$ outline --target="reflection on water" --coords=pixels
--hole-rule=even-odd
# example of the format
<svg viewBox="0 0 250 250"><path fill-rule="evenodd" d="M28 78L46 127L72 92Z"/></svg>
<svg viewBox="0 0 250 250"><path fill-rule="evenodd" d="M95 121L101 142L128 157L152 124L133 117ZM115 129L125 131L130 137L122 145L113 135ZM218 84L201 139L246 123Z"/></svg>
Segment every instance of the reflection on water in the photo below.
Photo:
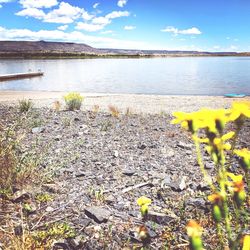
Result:
<svg viewBox="0 0 250 250"><path fill-rule="evenodd" d="M27 72L30 68L33 72L39 69L45 73L43 77L0 83L0 89L11 90L34 90L57 91L68 91L122 93L164 94L205 95L222 95L226 93L241 93L250 94L250 62L249 58L232 57L183 57L181 58L164 58L142 59L84 59L40 60L0 60L0 74Z"/></svg>

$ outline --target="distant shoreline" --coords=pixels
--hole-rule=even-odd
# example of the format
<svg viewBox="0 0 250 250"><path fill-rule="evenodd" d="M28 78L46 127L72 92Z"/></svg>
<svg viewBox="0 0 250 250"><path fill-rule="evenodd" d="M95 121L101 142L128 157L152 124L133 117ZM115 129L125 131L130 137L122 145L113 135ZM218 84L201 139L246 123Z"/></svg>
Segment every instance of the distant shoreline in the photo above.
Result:
<svg viewBox="0 0 250 250"><path fill-rule="evenodd" d="M41 54L37 53L33 54L19 54L21 53L15 54L6 54L0 53L0 60L19 60L17 59L23 60L27 59L28 60L32 59L36 60L57 59L135 59L156 58L166 58L187 57L250 57L250 54L240 53L242 54L175 54L145 55L135 55L137 54L131 55L126 54L102 55L89 55L85 54L83 55L62 53L64 54Z"/></svg>
<svg viewBox="0 0 250 250"><path fill-rule="evenodd" d="M175 111L182 111L189 112L197 110L203 107L216 109L217 108L226 108L230 107L233 101L241 101L245 100L250 101L250 96L242 98L226 98L222 96L203 96L167 95L156 95L134 94L120 94L98 93L81 93L85 98L83 104L83 109L88 110L92 110L94 105L98 105L100 107L100 111L108 111L108 105L115 105L121 112L125 112L127 108L131 109L133 113L143 113L156 114L165 113L170 114ZM5 90L0 92L0 104L17 104L18 100L27 99L31 99L34 103L36 107L52 107L55 101L59 101L63 104L63 97L67 92L34 91L9 91Z"/></svg>
<svg viewBox="0 0 250 250"><path fill-rule="evenodd" d="M195 51L162 50L154 50L132 49L123 49L101 48L95 48L88 45L84 44L61 42L35 41L0 41L0 59L56 59L79 58L85 59L98 58L144 58L167 57L207 57L216 56L220 57L225 56L241 56L243 57L250 56L250 52L217 52Z"/></svg>

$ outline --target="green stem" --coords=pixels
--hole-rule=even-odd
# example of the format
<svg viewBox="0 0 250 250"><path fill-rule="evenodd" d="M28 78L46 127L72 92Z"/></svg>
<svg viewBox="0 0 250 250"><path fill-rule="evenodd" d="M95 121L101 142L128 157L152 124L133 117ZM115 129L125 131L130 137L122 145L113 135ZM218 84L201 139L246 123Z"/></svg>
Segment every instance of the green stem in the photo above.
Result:
<svg viewBox="0 0 250 250"><path fill-rule="evenodd" d="M220 184L221 192L223 196L224 200L223 201L223 210L225 218L225 225L228 239L229 245L230 246L232 246L233 240L232 242L232 237L231 224L229 216L229 211L227 195L226 188L227 174L225 166L225 157L223 149L221 149L220 151L221 159L221 163L220 161L221 167L221 178L219 184Z"/></svg>
<svg viewBox="0 0 250 250"><path fill-rule="evenodd" d="M217 233L218 234L221 247L222 250L224 247L224 241L222 235L221 225L218 223L216 223Z"/></svg>
<svg viewBox="0 0 250 250"><path fill-rule="evenodd" d="M205 169L205 168L202 157L200 146L200 144L197 139L194 139L196 149L197 159L199 165L202 173L204 177L204 180L209 184L210 188L214 191L215 189L214 184L213 186L212 180Z"/></svg>

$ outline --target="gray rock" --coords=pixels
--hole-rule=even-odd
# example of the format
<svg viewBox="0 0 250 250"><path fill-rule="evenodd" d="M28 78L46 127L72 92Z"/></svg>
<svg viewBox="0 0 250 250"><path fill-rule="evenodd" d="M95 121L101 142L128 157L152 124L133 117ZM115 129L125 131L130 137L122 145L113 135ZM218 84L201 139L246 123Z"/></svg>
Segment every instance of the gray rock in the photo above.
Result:
<svg viewBox="0 0 250 250"><path fill-rule="evenodd" d="M114 196L112 195L110 195L106 197L105 200L106 203L111 204L115 202L116 200Z"/></svg>
<svg viewBox="0 0 250 250"><path fill-rule="evenodd" d="M118 158L119 154L120 153L116 150L114 150L114 154L113 154L115 158Z"/></svg>
<svg viewBox="0 0 250 250"><path fill-rule="evenodd" d="M131 176L135 174L137 172L135 170L131 169L124 169L122 172L124 175Z"/></svg>
<svg viewBox="0 0 250 250"><path fill-rule="evenodd" d="M197 189L203 191L210 190L210 188L209 184L203 181L202 182L201 181L197 187Z"/></svg>
<svg viewBox="0 0 250 250"><path fill-rule="evenodd" d="M186 181L187 177L185 176L181 177L179 177L172 179L170 183L166 185L170 187L171 187L172 190L177 191L182 191L187 188Z"/></svg>
<svg viewBox="0 0 250 250"><path fill-rule="evenodd" d="M82 249L82 248L84 244L83 240L83 236L80 235L72 239L68 239L69 246L73 248L74 249Z"/></svg>
<svg viewBox="0 0 250 250"><path fill-rule="evenodd" d="M102 223L107 222L111 214L108 210L101 207L93 206L91 207L85 208L85 213L88 217L92 219L96 222L98 223Z"/></svg>
<svg viewBox="0 0 250 250"><path fill-rule="evenodd" d="M42 133L46 130L45 129L44 127L36 127L32 129L32 133L35 134Z"/></svg>
<svg viewBox="0 0 250 250"><path fill-rule="evenodd" d="M15 192L11 198L12 201L17 202L21 200L26 199L31 197L29 193L27 191L23 190L18 190L20 191Z"/></svg>
<svg viewBox="0 0 250 250"><path fill-rule="evenodd" d="M66 240L62 239L59 240L56 241L56 243L55 241L52 247L53 250L69 250L71 249Z"/></svg>
<svg viewBox="0 0 250 250"><path fill-rule="evenodd" d="M214 167L214 163L210 162L206 162L204 167L206 168L204 169L213 169Z"/></svg>
<svg viewBox="0 0 250 250"><path fill-rule="evenodd" d="M62 137L61 135L57 135L55 138L55 141L59 141L63 138Z"/></svg>
<svg viewBox="0 0 250 250"><path fill-rule="evenodd" d="M185 206L192 206L197 208L204 209L206 208L206 201L202 198L190 198L186 201L185 202Z"/></svg>
<svg viewBox="0 0 250 250"><path fill-rule="evenodd" d="M54 208L50 206L49 206L44 210L47 212L53 212L54 210Z"/></svg>
<svg viewBox="0 0 250 250"><path fill-rule="evenodd" d="M157 224L164 225L168 225L170 221L177 220L178 218L177 216L173 214L169 215L162 213L155 212L153 211L149 211L147 218L149 221L153 221L157 223Z"/></svg>
<svg viewBox="0 0 250 250"><path fill-rule="evenodd" d="M189 143L188 145L188 143L180 142L176 145L179 147L183 149L190 149L188 150L192 149L193 145Z"/></svg>
<svg viewBox="0 0 250 250"><path fill-rule="evenodd" d="M138 146L139 149L143 150L148 146L146 144L142 143L141 142Z"/></svg>
<svg viewBox="0 0 250 250"><path fill-rule="evenodd" d="M46 191L52 193L58 193L59 192L59 188L58 185L54 184L43 184L42 186L45 190Z"/></svg>

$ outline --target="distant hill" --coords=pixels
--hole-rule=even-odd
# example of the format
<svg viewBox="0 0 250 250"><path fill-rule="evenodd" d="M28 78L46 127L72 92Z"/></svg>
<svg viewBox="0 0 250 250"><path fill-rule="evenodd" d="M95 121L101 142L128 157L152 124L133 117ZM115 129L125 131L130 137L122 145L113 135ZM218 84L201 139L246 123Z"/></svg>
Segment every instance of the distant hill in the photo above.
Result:
<svg viewBox="0 0 250 250"><path fill-rule="evenodd" d="M54 58L63 57L117 57L117 56L124 57L154 57L158 56L162 57L167 56L250 56L250 53L223 52L210 52L188 51L179 51L157 50L138 50L116 49L102 49L94 48L88 45L84 44L73 43L59 42L35 41L0 41L0 58L45 58L56 57Z"/></svg>

